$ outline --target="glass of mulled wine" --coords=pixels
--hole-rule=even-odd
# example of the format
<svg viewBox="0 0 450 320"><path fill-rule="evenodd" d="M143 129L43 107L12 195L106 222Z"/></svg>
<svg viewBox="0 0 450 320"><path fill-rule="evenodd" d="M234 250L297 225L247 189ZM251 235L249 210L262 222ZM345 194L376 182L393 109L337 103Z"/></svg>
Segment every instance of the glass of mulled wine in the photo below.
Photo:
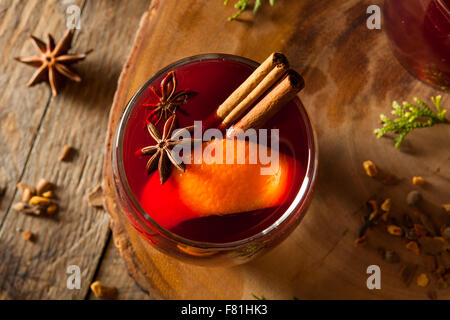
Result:
<svg viewBox="0 0 450 320"><path fill-rule="evenodd" d="M442 90L449 90L450 86L450 0L385 0L384 5L384 20L386 31L394 53L398 60L408 71L421 80L429 84Z"/></svg>
<svg viewBox="0 0 450 320"><path fill-rule="evenodd" d="M238 56L221 54L207 54L187 58L170 65L155 74L135 94L126 107L116 131L112 160L117 194L121 209L141 235L160 251L187 262L203 265L220 266L243 263L273 247L287 237L301 221L311 200L316 177L318 152L315 137L307 112L297 97L288 103L263 126L269 137L256 143L268 147L270 155L279 154L278 169L271 174L260 175L259 164L207 163L203 159L198 163L185 164L185 173L174 166L162 172L159 167L164 161L156 151L168 147L163 137L171 125L181 129L196 124L195 130L200 127L200 133L219 127L220 122L216 115L217 107L259 66L255 62ZM158 108L163 101L167 105L171 100L178 106L168 111L176 114L176 120L169 114L163 114L168 108ZM270 149L271 137L275 128L279 144L276 151ZM250 153L249 141L245 140L246 152ZM159 166L150 173L147 169ZM209 142L200 142L201 147ZM227 141L225 131L223 141Z"/></svg>

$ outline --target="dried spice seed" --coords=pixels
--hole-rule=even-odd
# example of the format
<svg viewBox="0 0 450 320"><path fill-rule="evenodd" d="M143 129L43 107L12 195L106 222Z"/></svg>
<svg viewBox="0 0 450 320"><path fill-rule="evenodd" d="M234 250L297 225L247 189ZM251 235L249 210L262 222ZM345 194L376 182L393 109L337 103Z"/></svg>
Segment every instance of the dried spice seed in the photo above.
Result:
<svg viewBox="0 0 450 320"><path fill-rule="evenodd" d="M32 235L31 231L25 231L23 232L22 233L22 238L27 241L32 241L33 237L33 233Z"/></svg>
<svg viewBox="0 0 450 320"><path fill-rule="evenodd" d="M389 212L391 208L391 200L392 199L388 198L381 204L381 210L383 210L385 212Z"/></svg>
<svg viewBox="0 0 450 320"><path fill-rule="evenodd" d="M423 273L418 276L416 281L418 286L425 287L427 287L429 283L429 279L427 275L424 273Z"/></svg>
<svg viewBox="0 0 450 320"><path fill-rule="evenodd" d="M23 211L27 208L29 208L29 207L26 203L20 202L15 203L12 207L14 209L12 210L19 211L17 212Z"/></svg>
<svg viewBox="0 0 450 320"><path fill-rule="evenodd" d="M23 202L27 202L35 195L31 192L33 191L29 188L25 188L22 194L21 199Z"/></svg>
<svg viewBox="0 0 450 320"><path fill-rule="evenodd" d="M43 197L48 198L53 198L54 196L54 195L53 191L49 190L51 191L47 191L42 194Z"/></svg>
<svg viewBox="0 0 450 320"><path fill-rule="evenodd" d="M387 228L388 233L395 236L401 236L403 235L403 231L399 226L393 225L388 225Z"/></svg>
<svg viewBox="0 0 450 320"><path fill-rule="evenodd" d="M387 262L392 263L396 263L400 262L400 258L398 254L393 250L386 250L385 253L384 258Z"/></svg>
<svg viewBox="0 0 450 320"><path fill-rule="evenodd" d="M52 204L46 208L46 213L49 215L54 215L58 210L58 206L56 204Z"/></svg>
<svg viewBox="0 0 450 320"><path fill-rule="evenodd" d="M45 179L41 178L43 179L40 179L37 185L36 190L38 195L41 195L46 192L53 189L54 188L53 184Z"/></svg>
<svg viewBox="0 0 450 320"><path fill-rule="evenodd" d="M364 235L360 237L356 239L355 239L354 243L355 247L360 247L365 245L366 243L367 245L367 235Z"/></svg>
<svg viewBox="0 0 450 320"><path fill-rule="evenodd" d="M12 206L12 207L15 211L27 214L37 215L37 216L42 214L45 212L45 208L44 208L37 206L31 206L26 203L20 202L16 203Z"/></svg>
<svg viewBox="0 0 450 320"><path fill-rule="evenodd" d="M51 201L47 198L38 196L34 196L29 200L29 204L35 206L42 206L46 207L50 205L51 203Z"/></svg>
<svg viewBox="0 0 450 320"><path fill-rule="evenodd" d="M27 197L23 195L26 193L28 193L32 196L36 194L36 189L33 187L26 184L22 182L18 182L20 183L17 183L17 187L20 193L22 198L26 198ZM23 201L26 202L28 201Z"/></svg>
<svg viewBox="0 0 450 320"><path fill-rule="evenodd" d="M366 173L369 177L374 177L378 174L378 170L374 163L372 161L368 160L363 162L363 167Z"/></svg>
<svg viewBox="0 0 450 320"><path fill-rule="evenodd" d="M378 213L379 209L378 204L376 200L369 200L368 202L367 200L367 205L370 209L371 210L371 214L375 213L376 214Z"/></svg>
<svg viewBox="0 0 450 320"><path fill-rule="evenodd" d="M418 176L414 176L412 179L412 181L413 185L420 186L425 184L425 179L422 177Z"/></svg>
<svg viewBox="0 0 450 320"><path fill-rule="evenodd" d="M74 156L76 151L73 147L69 145L65 145L59 157L58 156L58 160L64 162L68 162L72 160Z"/></svg>
<svg viewBox="0 0 450 320"><path fill-rule="evenodd" d="M403 265L400 272L401 278L403 282L408 288L412 281L412 280L414 277L417 270L418 266L414 264L407 264Z"/></svg>
<svg viewBox="0 0 450 320"><path fill-rule="evenodd" d="M103 192L101 184L98 184L97 186L89 191L87 195L87 199L90 206L99 208L103 207Z"/></svg>
<svg viewBox="0 0 450 320"><path fill-rule="evenodd" d="M421 193L415 190L414 190L410 192L409 192L406 198L406 201L409 206L413 206L417 204L422 198L422 197Z"/></svg>
<svg viewBox="0 0 450 320"><path fill-rule="evenodd" d="M411 241L407 243L406 246L407 249L417 255L421 254L420 253L420 250L418 245L417 242L413 241Z"/></svg>
<svg viewBox="0 0 450 320"><path fill-rule="evenodd" d="M100 281L96 281L92 283L90 287L95 296L102 299L111 300L116 298L118 293L117 288L116 288L112 286L103 286Z"/></svg>
<svg viewBox="0 0 450 320"><path fill-rule="evenodd" d="M28 188L30 187L21 181L16 184L18 185L16 185L20 193L22 194L26 188Z"/></svg>

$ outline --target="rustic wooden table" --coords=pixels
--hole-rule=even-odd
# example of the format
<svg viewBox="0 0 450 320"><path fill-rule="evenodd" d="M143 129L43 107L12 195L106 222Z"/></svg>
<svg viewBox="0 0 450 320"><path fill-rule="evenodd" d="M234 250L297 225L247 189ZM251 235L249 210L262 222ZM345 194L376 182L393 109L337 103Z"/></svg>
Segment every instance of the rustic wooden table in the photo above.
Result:
<svg viewBox="0 0 450 320"><path fill-rule="evenodd" d="M132 45L141 15L149 8L150 0L119 1L104 0L44 1L1 0L0 5L0 47L2 52L0 82L1 93L0 100L0 183L7 186L6 195L0 202L0 299L88 299L93 298L88 286L95 278L119 288L119 299L151 298L139 289L128 275L116 248L112 244L108 215L105 211L90 207L86 200L86 191L101 182L104 150L104 143L109 111L120 72ZM43 84L30 88L24 86L35 70L12 60L17 56L29 56L36 52L28 38L31 33L44 40L48 32L58 40L66 29L67 9L71 4L81 8L81 30L74 35L73 52L80 52L93 48L94 52L76 68L83 79L83 83L68 82L62 93L53 98L47 85ZM19 180L34 185L43 177L57 184L59 200L62 208L55 220L32 217L14 212L10 206L20 199L15 186ZM78 265L81 270L81 290L68 290L66 268L70 265ZM79 152L71 163L58 162L57 158L65 144L74 146ZM30 230L37 236L34 242L23 241L20 230Z"/></svg>
<svg viewBox="0 0 450 320"><path fill-rule="evenodd" d="M410 177L416 174L425 176L429 184L423 188L424 195L434 207L425 209L440 214L438 205L449 200L448 129L439 127L414 134L400 151L393 149L390 139L376 140L371 131L379 124L377 114L388 112L393 99L412 99L416 94L424 100L438 92L414 79L394 60L382 30L368 31L365 25L367 7L371 4L381 4L383 0L307 0L277 1L275 8L262 10L255 18L250 12L244 15L245 21L229 23L225 19L234 12L233 6L221 7L223 1L129 0L16 1L2 0L0 4L0 47L3 51L0 79L2 94L0 98L0 182L9 187L0 205L0 298L90 299L89 284L96 279L119 288L119 298L251 298L251 292L271 298L364 298L414 299L426 297L426 290L415 285L403 286L397 272L398 266L380 260L376 248L394 243L389 235L370 238L368 250L352 246L360 224L360 214L365 201L373 197L402 199L411 188ZM272 51L285 51L292 64L305 78L307 86L300 96L311 116L320 144L320 171L315 198L304 221L284 243L267 255L246 265L230 269L207 270L179 263L150 249L122 219L116 219L115 236L128 244L121 251L133 275L151 295L144 294L130 277L112 240L107 212L87 206L86 191L102 181L106 129L117 81L123 65L127 63L113 106L112 120L116 121L129 96L152 74L164 66L183 57L212 51L238 54L261 62ZM28 90L24 85L34 70L14 61L12 57L32 54L34 49L26 37L31 33L43 38L48 31L58 38L64 33L67 6L76 4L81 9L82 25L74 40L74 51L96 50L76 68L83 77L83 84L69 82L60 96L52 97L47 85L40 85ZM56 183L62 208L56 220L41 219L16 213L10 208L20 197L14 185L20 180L34 185L42 176ZM360 162L373 159L381 168L402 178L402 183L390 189L364 175ZM384 271L383 290L368 291L366 287L366 266L379 263ZM82 273L81 290L68 290L66 268L70 265L78 265ZM65 144L73 145L78 151L73 163L62 163L56 160ZM37 235L35 243L23 241L20 230L30 230ZM142 14L146 11L137 41L133 42ZM395 211L404 210L404 202L395 200ZM449 299L447 291L439 291L439 299ZM402 250L402 241L396 241L395 249ZM419 260L402 252L404 258ZM132 48L134 55L126 59Z"/></svg>

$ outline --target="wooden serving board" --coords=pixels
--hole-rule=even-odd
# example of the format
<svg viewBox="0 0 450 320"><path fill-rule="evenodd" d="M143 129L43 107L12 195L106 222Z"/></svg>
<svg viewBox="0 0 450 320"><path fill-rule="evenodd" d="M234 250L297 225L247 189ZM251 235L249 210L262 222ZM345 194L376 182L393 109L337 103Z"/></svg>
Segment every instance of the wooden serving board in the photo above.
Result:
<svg viewBox="0 0 450 320"><path fill-rule="evenodd" d="M419 299L426 298L428 290L417 286L414 281L408 288L399 277L400 264L388 264L379 257L376 249L380 246L397 250L402 260L421 264L421 259L406 251L402 241L381 231L369 231L369 244L363 248L357 248L352 244L357 235L367 199L392 197L394 213L406 210L405 196L413 187L410 181L413 175L423 176L428 182L421 190L426 201L421 209L432 215L443 215L439 205L450 201L449 130L443 126L412 133L399 151L394 149L392 139L377 140L371 131L379 125L379 114L390 112L392 100L412 100L415 95L425 100L439 93L411 77L392 56L384 31L366 29L367 6L383 1L337 0L277 1L273 8L265 7L254 17L249 11L243 15L243 21L229 22L225 19L235 11L231 6L222 8L221 1L202 0L194 1L154 0L142 19L132 52L122 72L110 115L104 185L114 238L131 275L152 297L175 299L232 299L251 298L252 293L271 299L290 299L294 296L300 299ZM130 97L152 74L170 63L187 56L212 52L231 53L261 61L273 51L285 52L294 68L304 76L307 86L299 95L309 112L318 136L320 151L319 177L314 200L304 220L287 240L266 255L247 264L231 268L205 268L185 264L159 253L144 240L118 211L114 199L109 157L114 129ZM388 186L365 175L361 163L368 159L373 160L384 173L395 174L399 181L396 185ZM382 273L382 290L368 290L366 285L368 265L380 265ZM450 298L450 290L438 290L438 299ZM444 106L450 104L449 96L443 93Z"/></svg>

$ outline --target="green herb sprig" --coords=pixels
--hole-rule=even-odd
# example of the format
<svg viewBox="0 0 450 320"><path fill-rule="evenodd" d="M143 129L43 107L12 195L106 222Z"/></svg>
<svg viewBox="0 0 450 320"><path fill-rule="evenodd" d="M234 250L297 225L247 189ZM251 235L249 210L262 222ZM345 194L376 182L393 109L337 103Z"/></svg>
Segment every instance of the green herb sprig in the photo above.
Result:
<svg viewBox="0 0 450 320"><path fill-rule="evenodd" d="M431 97L431 99L437 111L438 112L433 111L427 104L418 98L414 98L416 105L405 102L401 105L396 101L393 102L393 107L392 114L398 117L392 120L381 113L380 118L383 124L383 127L374 130L374 134L379 138L391 132L397 135L395 139L395 147L398 148L401 144L409 132L415 129L431 127L437 124L450 124L450 121L445 117L446 111L441 106L441 96Z"/></svg>
<svg viewBox="0 0 450 320"><path fill-rule="evenodd" d="M234 6L234 7L239 10L232 16L228 18L229 22L236 19L246 10L250 0L238 0ZM255 0L255 3L253 9L253 13L257 13L261 6L262 6L263 0ZM270 5L273 6L275 2L275 0L269 0ZM230 0L225 0L223 5L228 5L229 1Z"/></svg>

